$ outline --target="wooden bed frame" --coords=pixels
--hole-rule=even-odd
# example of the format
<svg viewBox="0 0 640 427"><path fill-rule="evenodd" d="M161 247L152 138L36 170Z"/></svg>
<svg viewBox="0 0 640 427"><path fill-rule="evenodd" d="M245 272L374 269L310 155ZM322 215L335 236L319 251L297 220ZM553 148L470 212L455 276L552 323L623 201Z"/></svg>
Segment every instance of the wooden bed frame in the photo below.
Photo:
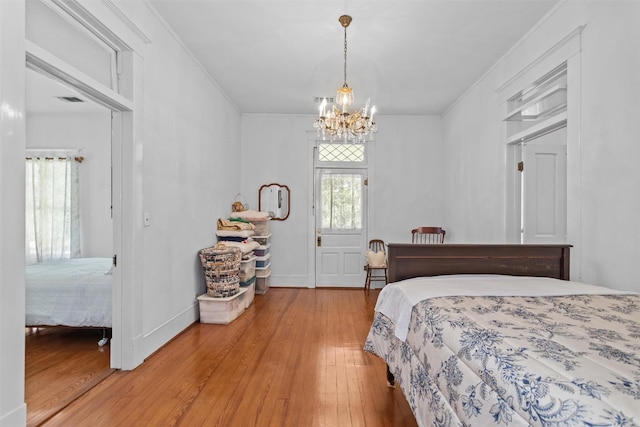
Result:
<svg viewBox="0 0 640 427"><path fill-rule="evenodd" d="M415 277L454 274L498 274L524 276L548 277L569 280L570 245L565 244L405 244L389 243L388 247L389 283Z"/></svg>
<svg viewBox="0 0 640 427"><path fill-rule="evenodd" d="M570 245L564 244L404 244L389 243L388 248L389 283L416 277L456 274L495 274L523 276L550 277L569 281ZM395 379L387 365L387 383L389 387L395 387Z"/></svg>

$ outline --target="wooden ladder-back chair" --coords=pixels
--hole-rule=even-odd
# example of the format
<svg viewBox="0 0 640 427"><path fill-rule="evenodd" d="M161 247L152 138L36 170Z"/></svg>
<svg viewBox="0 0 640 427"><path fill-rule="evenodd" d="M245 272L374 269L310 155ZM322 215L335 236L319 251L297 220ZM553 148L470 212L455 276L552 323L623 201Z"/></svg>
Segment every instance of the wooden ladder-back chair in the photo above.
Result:
<svg viewBox="0 0 640 427"><path fill-rule="evenodd" d="M411 230L412 236L412 243L419 244L440 244L444 243L446 231L440 227L419 227Z"/></svg>
<svg viewBox="0 0 640 427"><path fill-rule="evenodd" d="M388 282L387 268L388 269L386 250L386 246L383 240L378 239L374 239L369 241L369 247L367 253L367 264L365 265L366 273L366 278L364 288L365 292L369 292L371 284L371 281L384 281L386 286ZM384 274L372 274L377 271L382 271Z"/></svg>

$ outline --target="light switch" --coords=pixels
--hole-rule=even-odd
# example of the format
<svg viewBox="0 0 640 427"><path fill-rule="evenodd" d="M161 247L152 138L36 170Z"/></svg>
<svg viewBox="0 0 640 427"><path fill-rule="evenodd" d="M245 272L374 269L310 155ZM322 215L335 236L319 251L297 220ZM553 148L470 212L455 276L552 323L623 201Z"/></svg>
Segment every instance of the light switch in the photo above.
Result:
<svg viewBox="0 0 640 427"><path fill-rule="evenodd" d="M150 226L150 216L148 212L145 212L144 215L144 226L146 227Z"/></svg>

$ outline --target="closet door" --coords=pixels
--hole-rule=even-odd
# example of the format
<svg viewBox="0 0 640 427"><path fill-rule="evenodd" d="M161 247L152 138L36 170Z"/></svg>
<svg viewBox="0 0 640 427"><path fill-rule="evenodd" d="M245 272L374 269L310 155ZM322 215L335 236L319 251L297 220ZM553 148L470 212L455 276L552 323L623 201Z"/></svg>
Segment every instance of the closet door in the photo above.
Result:
<svg viewBox="0 0 640 427"><path fill-rule="evenodd" d="M558 144L530 143L523 146L523 186L524 190L522 202L523 206L523 243L565 243L567 231L567 196L566 192L567 166L567 152L566 145ZM540 139L553 139L566 140L566 127L553 132Z"/></svg>

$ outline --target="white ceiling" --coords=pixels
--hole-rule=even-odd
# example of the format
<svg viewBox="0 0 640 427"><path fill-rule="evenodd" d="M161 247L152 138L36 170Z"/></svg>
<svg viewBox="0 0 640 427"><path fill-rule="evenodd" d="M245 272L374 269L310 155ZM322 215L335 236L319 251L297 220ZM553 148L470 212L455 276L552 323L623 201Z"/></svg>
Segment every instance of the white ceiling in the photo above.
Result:
<svg viewBox="0 0 640 427"><path fill-rule="evenodd" d="M339 15L348 14L354 18L347 30L348 50L347 84L354 89L356 107L362 106L369 96L380 114L440 114L480 77L548 12L558 0L305 0L151 0L149 1L242 113L315 113L317 106L314 101L315 96L333 97L343 82L343 29L338 21Z"/></svg>
<svg viewBox="0 0 640 427"><path fill-rule="evenodd" d="M480 77L548 12L561 0L287 0L148 0L241 113L313 114L318 110L314 97L334 97L336 89L343 84L343 29L338 21L339 15L348 14L354 18L347 30L348 42L347 84L355 90L355 107L361 107L369 96L379 113L391 115L440 114ZM90 100L80 105L60 102L55 96L75 96L86 99L62 85L29 70L27 74L27 112L105 111Z"/></svg>

